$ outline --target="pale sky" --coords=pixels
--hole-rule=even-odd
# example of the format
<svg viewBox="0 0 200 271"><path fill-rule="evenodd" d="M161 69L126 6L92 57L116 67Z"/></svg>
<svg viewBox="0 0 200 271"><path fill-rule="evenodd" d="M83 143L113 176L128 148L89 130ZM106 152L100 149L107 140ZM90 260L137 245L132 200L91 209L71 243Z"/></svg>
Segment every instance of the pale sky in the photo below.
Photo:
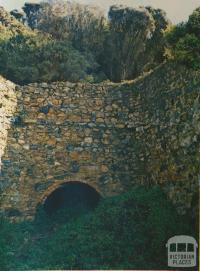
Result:
<svg viewBox="0 0 200 271"><path fill-rule="evenodd" d="M104 8L104 9L108 9L109 6L115 4L121 4L130 6L135 7L142 6L146 6L150 5L155 8L160 8L166 11L169 19L174 23L176 23L187 20L189 15L191 14L194 9L200 6L200 0L97 0L99 1L93 0L77 0L77 2L85 3L87 4L91 3L95 5L98 5ZM10 10L17 8L19 9L19 8L23 6L24 2L40 2L36 0L0 0L0 6L3 6L5 9Z"/></svg>

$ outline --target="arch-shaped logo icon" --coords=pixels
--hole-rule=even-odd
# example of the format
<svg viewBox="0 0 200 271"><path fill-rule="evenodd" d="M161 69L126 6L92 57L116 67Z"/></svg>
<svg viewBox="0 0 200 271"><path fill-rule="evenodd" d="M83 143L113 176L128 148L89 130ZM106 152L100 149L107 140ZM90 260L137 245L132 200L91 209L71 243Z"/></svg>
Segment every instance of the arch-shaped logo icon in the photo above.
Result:
<svg viewBox="0 0 200 271"><path fill-rule="evenodd" d="M193 237L184 235L178 235L180 236L175 236L169 239L166 245L166 246L168 250L168 266L171 267L195 267L197 264L197 251L198 245L196 241Z"/></svg>

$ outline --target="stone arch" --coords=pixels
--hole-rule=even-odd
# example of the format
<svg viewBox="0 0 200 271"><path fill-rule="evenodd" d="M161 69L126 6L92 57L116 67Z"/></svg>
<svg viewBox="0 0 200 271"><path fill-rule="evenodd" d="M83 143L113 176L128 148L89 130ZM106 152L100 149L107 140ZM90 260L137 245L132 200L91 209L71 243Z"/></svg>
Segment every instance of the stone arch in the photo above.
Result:
<svg viewBox="0 0 200 271"><path fill-rule="evenodd" d="M47 213L53 213L60 209L72 207L78 208L84 206L92 210L96 207L102 197L102 195L99 190L100 189L97 189L92 185L85 182L77 181L69 181L65 182L61 182L58 184L53 185L46 191L45 196L43 195L42 201L38 205L42 206Z"/></svg>
<svg viewBox="0 0 200 271"><path fill-rule="evenodd" d="M47 188L42 194L39 198L37 204L43 204L47 198L49 196L57 189L63 185L69 183L75 182L84 184L89 186L95 190L101 197L105 197L104 196L98 185L94 183L90 183L80 180L73 180L69 179L71 180L63 180L59 182L57 182L57 181Z"/></svg>

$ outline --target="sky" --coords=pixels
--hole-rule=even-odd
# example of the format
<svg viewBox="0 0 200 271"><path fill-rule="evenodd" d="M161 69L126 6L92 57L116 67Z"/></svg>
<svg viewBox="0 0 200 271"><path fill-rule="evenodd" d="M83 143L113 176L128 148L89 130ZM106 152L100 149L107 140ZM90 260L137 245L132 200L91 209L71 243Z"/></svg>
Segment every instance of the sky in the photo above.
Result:
<svg viewBox="0 0 200 271"><path fill-rule="evenodd" d="M190 15L195 8L200 6L200 0L97 0L99 1L93 0L76 0L76 2L80 2L82 3L98 5L107 10L108 9L110 5L117 4L121 4L130 6L134 7L143 6L147 6L149 5L155 8L160 8L166 11L169 19L174 23L178 23L187 20L189 15ZM36 0L0 0L0 6L2 6L6 9L8 10L17 9L21 8L23 6L24 2L40 2Z"/></svg>

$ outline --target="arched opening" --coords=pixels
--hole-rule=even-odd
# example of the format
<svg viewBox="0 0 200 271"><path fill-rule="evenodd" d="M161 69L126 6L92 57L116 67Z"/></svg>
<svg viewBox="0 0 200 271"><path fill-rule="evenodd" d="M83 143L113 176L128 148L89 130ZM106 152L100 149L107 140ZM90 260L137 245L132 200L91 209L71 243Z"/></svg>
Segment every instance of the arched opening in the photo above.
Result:
<svg viewBox="0 0 200 271"><path fill-rule="evenodd" d="M61 185L50 194L46 199L43 204L45 212L50 216L58 215L68 217L73 217L85 213L94 209L98 204L101 197L99 193L92 187L84 183L78 182L69 182Z"/></svg>

